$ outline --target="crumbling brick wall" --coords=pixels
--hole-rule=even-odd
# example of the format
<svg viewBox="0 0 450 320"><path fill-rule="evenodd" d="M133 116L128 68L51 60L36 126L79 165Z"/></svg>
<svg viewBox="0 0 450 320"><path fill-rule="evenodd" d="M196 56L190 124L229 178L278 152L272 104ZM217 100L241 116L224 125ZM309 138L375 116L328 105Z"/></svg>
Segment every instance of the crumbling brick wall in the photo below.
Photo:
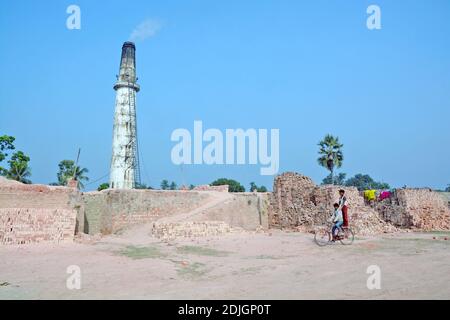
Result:
<svg viewBox="0 0 450 320"><path fill-rule="evenodd" d="M56 242L69 241L73 241L77 220L77 215L82 218L83 217L82 208L79 199L80 193L75 189L60 187L54 187L42 185L27 185L0 177L0 244L22 244L46 241ZM82 225L82 219L77 222Z"/></svg>
<svg viewBox="0 0 450 320"><path fill-rule="evenodd" d="M403 189L397 189L392 195L390 199L386 199L375 204L375 208L379 212L383 219L399 227L414 228L430 231L431 230L450 230L450 212L448 204L440 194L429 189L415 189L405 188Z"/></svg>
<svg viewBox="0 0 450 320"><path fill-rule="evenodd" d="M374 207L365 204L363 197L356 188L327 185L323 186L316 186L311 179L296 173L285 173L275 178L273 193L270 198L269 223L271 227L280 228L303 227L307 230L315 225L325 223L333 209L333 204L339 200L339 189L344 189L349 203L349 211L350 225L357 234L372 234L395 231L396 227L415 228L422 230L450 230L450 212L448 204L442 195L429 189L397 189L390 199L374 203Z"/></svg>
<svg viewBox="0 0 450 320"><path fill-rule="evenodd" d="M270 227L279 228L285 228L300 227L306 231L312 230L317 225L325 224L330 217L333 210L333 204L339 200L339 189L344 189L349 203L349 215L350 225L356 233L363 235L394 231L393 227L382 220L374 209L365 205L364 200L356 188L327 185L325 186L316 186L310 178L296 173L289 172L275 177L273 193L270 198L269 221Z"/></svg>
<svg viewBox="0 0 450 320"><path fill-rule="evenodd" d="M288 172L276 177L274 181L273 192L270 198L269 227L281 227L281 228L300 225L309 223L313 221L316 211L315 205L312 201L311 197L315 187L314 182L309 178L296 173Z"/></svg>
<svg viewBox="0 0 450 320"><path fill-rule="evenodd" d="M449 210L450 208L450 192L440 192L439 195L445 200L443 201L447 203Z"/></svg>

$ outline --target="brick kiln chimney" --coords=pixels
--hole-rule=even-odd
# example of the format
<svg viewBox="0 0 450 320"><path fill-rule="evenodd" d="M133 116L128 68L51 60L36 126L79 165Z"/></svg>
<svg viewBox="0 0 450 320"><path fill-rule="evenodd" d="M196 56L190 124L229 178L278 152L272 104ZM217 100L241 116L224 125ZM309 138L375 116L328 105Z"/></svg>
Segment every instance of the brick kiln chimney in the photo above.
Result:
<svg viewBox="0 0 450 320"><path fill-rule="evenodd" d="M137 84L135 52L136 49L134 43L130 42L123 43L119 74L114 89L116 91L115 110L113 132L112 155L110 174L110 188L119 189L131 189L136 187L136 184L140 183L139 158L136 119L136 93L140 91L140 86Z"/></svg>

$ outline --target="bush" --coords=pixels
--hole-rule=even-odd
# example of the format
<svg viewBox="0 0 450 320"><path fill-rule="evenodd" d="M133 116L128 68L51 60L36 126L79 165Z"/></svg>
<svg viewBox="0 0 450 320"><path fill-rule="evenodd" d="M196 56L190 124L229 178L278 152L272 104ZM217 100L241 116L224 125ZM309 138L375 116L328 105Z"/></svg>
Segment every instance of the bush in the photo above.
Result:
<svg viewBox="0 0 450 320"><path fill-rule="evenodd" d="M102 185L101 183L97 189L97 191L101 191L109 188L109 183L102 183Z"/></svg>
<svg viewBox="0 0 450 320"><path fill-rule="evenodd" d="M240 184L240 183L236 181L231 179L221 178L222 179L218 179L210 184L211 186L215 186L228 185L229 187L229 192L245 192L245 187Z"/></svg>

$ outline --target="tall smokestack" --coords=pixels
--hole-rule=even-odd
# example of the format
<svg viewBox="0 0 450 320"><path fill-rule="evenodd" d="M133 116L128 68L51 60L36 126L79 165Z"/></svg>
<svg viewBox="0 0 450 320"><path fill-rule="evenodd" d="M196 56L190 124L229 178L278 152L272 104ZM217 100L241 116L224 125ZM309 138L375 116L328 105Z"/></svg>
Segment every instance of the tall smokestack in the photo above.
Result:
<svg viewBox="0 0 450 320"><path fill-rule="evenodd" d="M139 85L136 83L137 79L136 75L135 46L131 41L123 43L119 74L114 89L116 91L115 110L113 132L112 156L110 172L110 188L119 189L130 189L135 188L137 183L140 183L139 163L136 118L136 94L140 89Z"/></svg>

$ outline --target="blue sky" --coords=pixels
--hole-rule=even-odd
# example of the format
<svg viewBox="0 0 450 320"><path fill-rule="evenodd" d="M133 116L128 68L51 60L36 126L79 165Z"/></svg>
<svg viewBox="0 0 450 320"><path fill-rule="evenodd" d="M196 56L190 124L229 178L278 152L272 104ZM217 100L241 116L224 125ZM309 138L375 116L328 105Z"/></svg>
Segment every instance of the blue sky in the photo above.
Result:
<svg viewBox="0 0 450 320"><path fill-rule="evenodd" d="M170 153L174 143L170 141L171 132L179 127L193 130L193 120L202 120L205 128L280 128L280 171L298 171L319 182L328 173L316 163L318 141L327 133L338 135L344 144L345 161L341 171L351 176L357 173L366 173L393 186L426 186L443 189L450 181L450 24L449 20L450 2L446 0L422 1L332 1L116 1L2 1L0 15L0 36L2 43L0 54L0 134L15 135L17 148L30 155L34 183L48 183L56 180L57 164L61 159L75 159L78 147L82 149L80 164L89 169L92 182L109 172L115 92L112 88L118 71L121 46L140 23L149 19L161 22L161 28L154 36L136 43L139 82L142 88L137 98L138 127L142 161L142 178L147 184L158 186L162 179L174 180L178 183L204 184L222 176L236 179L247 186L252 181L272 188L273 177L259 176L260 166L186 166L182 169L171 162ZM382 30L366 29L366 10L369 4L379 4L382 15ZM66 9L71 3L81 7L81 30L68 30ZM107 181L106 177L88 186L90 190Z"/></svg>

